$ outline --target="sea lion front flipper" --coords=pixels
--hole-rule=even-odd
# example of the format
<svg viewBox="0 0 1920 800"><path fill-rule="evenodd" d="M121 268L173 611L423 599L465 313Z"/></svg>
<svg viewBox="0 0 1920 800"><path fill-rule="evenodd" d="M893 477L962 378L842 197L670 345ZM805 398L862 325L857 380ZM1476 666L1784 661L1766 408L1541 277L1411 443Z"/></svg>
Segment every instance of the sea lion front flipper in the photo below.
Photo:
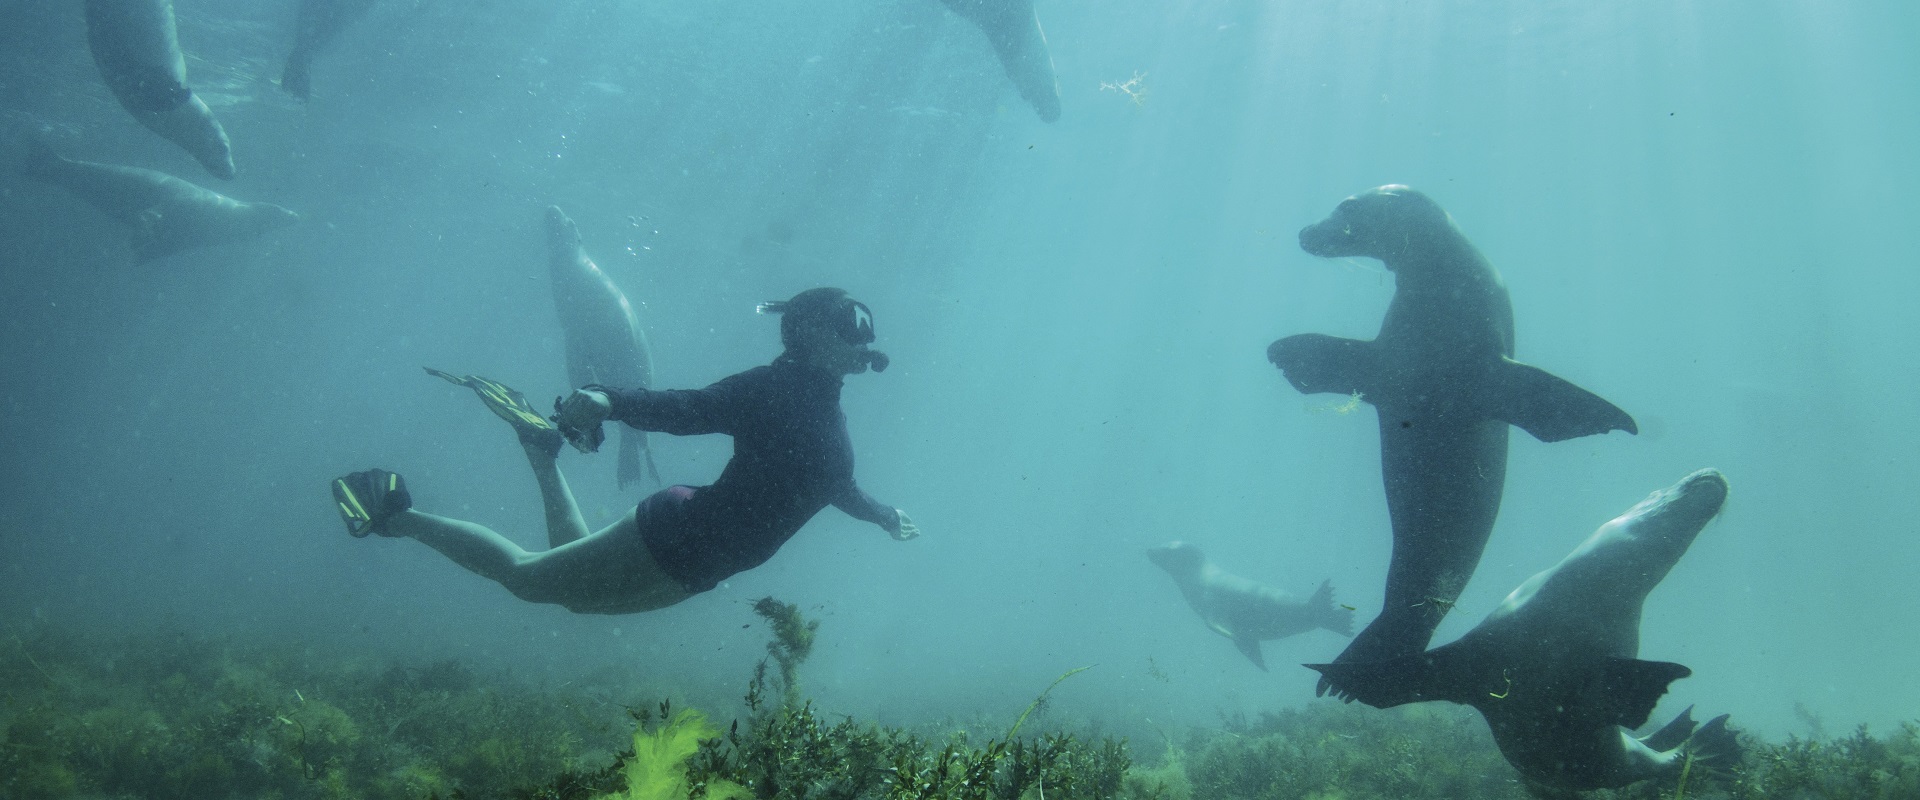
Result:
<svg viewBox="0 0 1920 800"><path fill-rule="evenodd" d="M1630 729L1644 725L1661 696L1665 694L1673 681L1690 676L1692 671L1682 664L1621 658L1606 658L1601 670L1601 682L1603 717L1613 724Z"/></svg>
<svg viewBox="0 0 1920 800"><path fill-rule="evenodd" d="M1366 399L1367 390L1374 384L1377 373L1373 342L1335 337L1322 334L1302 334L1283 338L1272 343L1267 350L1268 360L1281 370L1292 385L1303 394L1330 393L1358 395Z"/></svg>
<svg viewBox="0 0 1920 800"><path fill-rule="evenodd" d="M1550 443L1617 430L1637 435L1638 427L1630 415L1594 393L1536 367L1503 357L1497 369L1489 414L1524 430L1541 441Z"/></svg>
<svg viewBox="0 0 1920 800"><path fill-rule="evenodd" d="M1233 640L1237 648L1253 662L1255 666L1264 671L1268 669L1264 661L1260 640L1246 635L1233 635Z"/></svg>

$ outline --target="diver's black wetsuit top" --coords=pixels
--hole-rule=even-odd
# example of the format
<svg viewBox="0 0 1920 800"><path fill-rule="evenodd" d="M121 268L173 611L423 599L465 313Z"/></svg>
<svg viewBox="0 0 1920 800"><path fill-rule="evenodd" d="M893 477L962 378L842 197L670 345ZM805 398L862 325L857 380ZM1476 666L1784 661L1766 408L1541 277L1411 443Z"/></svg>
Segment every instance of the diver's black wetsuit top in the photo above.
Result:
<svg viewBox="0 0 1920 800"><path fill-rule="evenodd" d="M722 579L764 563L814 515L830 503L857 519L889 527L897 522L897 510L870 497L853 480L853 451L839 402L843 379L784 355L771 364L741 372L698 390L608 389L613 419L643 430L682 435L721 433L734 437L734 454L715 483L667 509L664 492L641 503L640 528L649 550L662 569L693 594L711 589Z"/></svg>

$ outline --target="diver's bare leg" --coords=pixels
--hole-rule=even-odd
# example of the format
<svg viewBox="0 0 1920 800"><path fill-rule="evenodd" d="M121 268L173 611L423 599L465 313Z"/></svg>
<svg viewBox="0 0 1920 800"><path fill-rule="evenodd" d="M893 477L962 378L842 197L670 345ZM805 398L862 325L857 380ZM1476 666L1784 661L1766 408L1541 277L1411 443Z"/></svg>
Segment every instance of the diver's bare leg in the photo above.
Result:
<svg viewBox="0 0 1920 800"><path fill-rule="evenodd" d="M438 551L469 571L511 587L516 583L516 571L534 555L499 534L481 525L413 510L407 510L391 516L385 523L386 535L413 538Z"/></svg>
<svg viewBox="0 0 1920 800"><path fill-rule="evenodd" d="M549 538L549 548L555 548L585 538L589 531L577 503L557 465L557 457L536 445L522 445L540 488Z"/></svg>
<svg viewBox="0 0 1920 800"><path fill-rule="evenodd" d="M559 604L579 613L632 613L671 606L689 596L682 587L663 572L646 551L632 513L597 534L545 552L530 553L484 526L412 510L390 516L386 523L386 535L410 537L421 541L470 571L498 582L518 597L531 602Z"/></svg>

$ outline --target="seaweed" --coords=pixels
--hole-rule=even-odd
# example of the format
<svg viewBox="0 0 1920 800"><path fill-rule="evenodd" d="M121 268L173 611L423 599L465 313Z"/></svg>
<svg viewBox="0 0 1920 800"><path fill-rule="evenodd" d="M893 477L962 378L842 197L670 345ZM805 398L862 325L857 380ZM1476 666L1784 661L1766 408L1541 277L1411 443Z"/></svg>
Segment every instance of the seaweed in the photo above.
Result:
<svg viewBox="0 0 1920 800"><path fill-rule="evenodd" d="M809 620L801 614L797 605L781 602L769 596L756 601L752 609L767 622L774 635L767 645L768 656L778 665L782 691L783 704L792 705L800 699L797 677L798 668L810 655L819 624L818 620ZM765 661L757 668L755 684L762 683L764 679ZM757 698L749 702L750 707L757 704Z"/></svg>
<svg viewBox="0 0 1920 800"><path fill-rule="evenodd" d="M27 800L86 797L425 800L612 800L755 797L765 800L1084 800L1112 798L1182 800L1520 798L1528 796L1471 710L1433 703L1380 711L1326 701L1165 735L1164 753L1152 764L1135 764L1126 741L1062 729L1042 713L1065 672L1021 711L904 729L824 713L798 689L798 677L820 627L791 605L763 600L773 642L747 684L744 713L721 728L697 712L679 710L636 685L619 686L611 699L580 688L543 689L454 661L391 664L162 630L115 638L31 625L0 640L0 798ZM1790 738L1780 743L1745 742L1743 762L1726 771L1709 770L1697 759L1683 775L1589 795L1593 800L1886 800L1920 797L1920 724L1908 723L1884 735L1861 728L1833 740ZM781 681L779 702L767 702L773 680Z"/></svg>

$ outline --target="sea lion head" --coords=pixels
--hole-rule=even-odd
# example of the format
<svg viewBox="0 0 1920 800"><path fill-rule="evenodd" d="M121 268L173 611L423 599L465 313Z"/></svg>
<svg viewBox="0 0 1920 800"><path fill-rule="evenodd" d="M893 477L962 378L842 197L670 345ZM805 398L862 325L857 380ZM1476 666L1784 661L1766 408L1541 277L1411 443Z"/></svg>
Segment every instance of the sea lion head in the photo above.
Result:
<svg viewBox="0 0 1920 800"><path fill-rule="evenodd" d="M1197 547L1181 541L1174 541L1163 545L1151 548L1147 552L1147 557L1164 570L1177 577L1198 574L1205 562L1204 553Z"/></svg>
<svg viewBox="0 0 1920 800"><path fill-rule="evenodd" d="M550 247L568 249L578 248L580 241L577 225L557 206L548 206L545 219Z"/></svg>
<svg viewBox="0 0 1920 800"><path fill-rule="evenodd" d="M1432 237L1450 231L1453 223L1445 210L1423 193L1403 185L1386 185L1357 194L1342 201L1326 219L1302 229L1299 238L1301 248L1312 255L1329 258L1360 256L1380 258L1392 268L1391 257L1416 248Z"/></svg>

